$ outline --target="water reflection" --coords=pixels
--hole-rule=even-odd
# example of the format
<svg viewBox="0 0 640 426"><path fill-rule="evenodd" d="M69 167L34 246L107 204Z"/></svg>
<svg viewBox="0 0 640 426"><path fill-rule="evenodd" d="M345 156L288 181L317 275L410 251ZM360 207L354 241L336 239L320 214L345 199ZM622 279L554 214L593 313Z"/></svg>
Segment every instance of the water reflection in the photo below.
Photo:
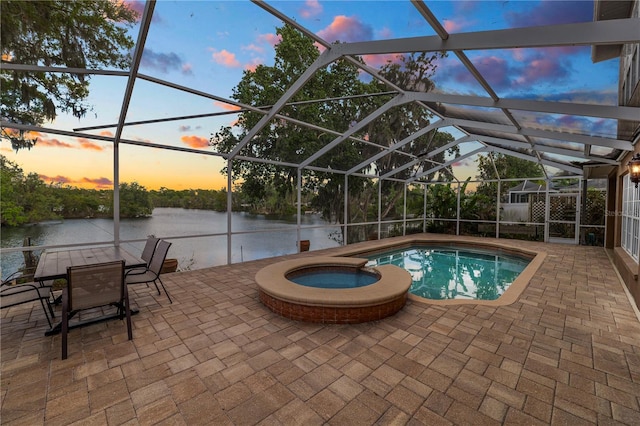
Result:
<svg viewBox="0 0 640 426"><path fill-rule="evenodd" d="M151 234L170 239L172 245L168 257L177 258L181 269L197 269L227 263L227 235L183 239L170 237L223 233L227 233L227 217L225 213L211 211L170 208L156 208L151 218L131 219L122 219L120 223L120 240L144 239ZM234 235L232 239L232 263L246 261L297 252L297 222L295 217L275 218L238 212L231 215L232 231L237 232L262 230L267 232ZM113 240L113 221L108 219L72 219L70 220L45 222L33 225L11 228L2 228L1 243L2 248L22 247L24 237L31 237L32 245L79 244ZM328 236L339 228L331 226L327 228L309 228L301 230L301 239L311 240L311 250L334 247L340 245ZM23 255L19 252L1 254L2 276L5 277L23 265ZM305 215L301 217L302 226L324 226L329 225L317 215ZM121 246L133 253L140 253L144 245L144 241L136 243L126 243Z"/></svg>
<svg viewBox="0 0 640 426"><path fill-rule="evenodd" d="M435 300L454 299L495 300L503 294L509 286L528 264L530 260L498 252L472 250L465 248L439 247L422 247L418 248L404 249L369 257L368 265L373 266L385 264L391 264L401 267L410 272L413 281L409 292L418 296Z"/></svg>

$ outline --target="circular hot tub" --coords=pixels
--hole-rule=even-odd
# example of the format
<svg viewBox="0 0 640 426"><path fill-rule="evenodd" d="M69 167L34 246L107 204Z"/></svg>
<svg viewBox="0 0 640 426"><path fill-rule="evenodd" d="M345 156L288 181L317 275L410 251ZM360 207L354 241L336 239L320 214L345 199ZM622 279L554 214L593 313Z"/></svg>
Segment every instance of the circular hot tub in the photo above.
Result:
<svg viewBox="0 0 640 426"><path fill-rule="evenodd" d="M306 257L279 262L268 266L258 271L255 278L258 285L261 302L274 312L291 319L310 322L325 323L357 323L382 319L396 313L405 305L412 277L405 270L394 265L384 265L374 268L364 268L368 259L340 257ZM300 277L316 277L312 279L316 285L305 285L292 282ZM370 284L358 286L352 285L365 277L374 278ZM333 278L326 279L326 272ZM336 282L337 278L343 282Z"/></svg>
<svg viewBox="0 0 640 426"><path fill-rule="evenodd" d="M338 267L329 267L323 264L322 266L310 267L297 270L287 274L286 278L296 284L311 287L329 289L338 289L355 288L367 286L377 282L380 278L379 274L374 270L370 268Z"/></svg>

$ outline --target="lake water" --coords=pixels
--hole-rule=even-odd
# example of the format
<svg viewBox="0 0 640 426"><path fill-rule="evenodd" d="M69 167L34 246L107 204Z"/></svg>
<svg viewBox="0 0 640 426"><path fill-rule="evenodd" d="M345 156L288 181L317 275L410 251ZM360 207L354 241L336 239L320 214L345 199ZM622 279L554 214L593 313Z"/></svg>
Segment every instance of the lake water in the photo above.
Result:
<svg viewBox="0 0 640 426"><path fill-rule="evenodd" d="M151 217L136 219L120 219L120 241L146 238L152 234L172 242L168 257L178 259L180 269L198 269L227 263L227 235L211 237L179 238L174 237L222 233L227 233L227 213L202 210L192 210L173 208L155 208ZM297 253L297 217L276 218L239 212L233 212L231 216L232 232L261 231L257 233L232 235L232 263L288 254ZM109 219L69 219L13 228L3 228L0 236L1 248L22 247L24 237L31 237L32 245L82 244L113 240L113 221ZM311 250L340 246L331 235L339 232L339 227L330 225L317 215L302 215L301 222L303 227L315 227L301 230L301 240L311 240ZM22 252L2 253L1 264L3 278L24 265ZM135 254L141 254L144 242L121 243L122 247Z"/></svg>

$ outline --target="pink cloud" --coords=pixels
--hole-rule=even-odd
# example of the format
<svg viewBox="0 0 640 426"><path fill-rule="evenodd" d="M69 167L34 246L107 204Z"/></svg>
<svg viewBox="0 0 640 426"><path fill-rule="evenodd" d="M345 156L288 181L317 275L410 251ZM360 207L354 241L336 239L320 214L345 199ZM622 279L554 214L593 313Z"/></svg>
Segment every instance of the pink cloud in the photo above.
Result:
<svg viewBox="0 0 640 426"><path fill-rule="evenodd" d="M113 132L106 130L105 130L98 133L102 136L114 137L112 136L114 136Z"/></svg>
<svg viewBox="0 0 640 426"><path fill-rule="evenodd" d="M138 21L142 16L144 11L145 3L144 1L130 0L126 0L122 1L122 3L125 7L135 12L138 16Z"/></svg>
<svg viewBox="0 0 640 426"><path fill-rule="evenodd" d="M393 54L371 55L365 55L362 57L365 63L371 67L378 68L390 62L395 63L400 63L402 59L403 54Z"/></svg>
<svg viewBox="0 0 640 426"><path fill-rule="evenodd" d="M306 0L304 6L300 11L300 14L303 18L308 19L315 16L319 15L324 10L317 0Z"/></svg>
<svg viewBox="0 0 640 426"><path fill-rule="evenodd" d="M230 111L236 111L241 109L241 108L235 105L229 104L222 102L218 101L214 101L214 105L220 108Z"/></svg>
<svg viewBox="0 0 640 426"><path fill-rule="evenodd" d="M92 150L99 151L103 151L104 147L84 138L78 138L78 142L80 145L82 149Z"/></svg>
<svg viewBox="0 0 640 426"><path fill-rule="evenodd" d="M452 166L459 167L469 167L474 165L475 161L469 158L464 158L466 159L455 161L456 162L452 163Z"/></svg>
<svg viewBox="0 0 640 426"><path fill-rule="evenodd" d="M69 184L73 182L71 178L64 176L59 175L54 177L49 176L41 174L38 175L41 180L45 182L56 183Z"/></svg>
<svg viewBox="0 0 640 426"><path fill-rule="evenodd" d="M359 41L372 40L372 35L373 33L371 27L363 23L356 17L349 17L342 15L337 15L330 25L316 34L329 42L341 41L342 42L354 42Z"/></svg>
<svg viewBox="0 0 640 426"><path fill-rule="evenodd" d="M536 82L543 80L558 79L566 77L568 73L566 69L560 63L560 62L551 58L539 58L530 61L528 65L524 67L520 76L516 80L516 82L524 84Z"/></svg>
<svg viewBox="0 0 640 426"><path fill-rule="evenodd" d="M136 20L140 21L143 15L144 10L145 6L145 1L135 0L119 0L124 6L133 11L138 15ZM162 19L158 13L156 9L152 16L152 22L157 23L162 21Z"/></svg>
<svg viewBox="0 0 640 426"><path fill-rule="evenodd" d="M511 50L512 55L513 59L519 62L525 61L526 53L525 49L520 48L516 48Z"/></svg>
<svg viewBox="0 0 640 426"><path fill-rule="evenodd" d="M263 34L259 36L258 35L257 41L261 43L265 43L271 45L272 47L278 44L282 41L282 37L277 34L269 33L267 34Z"/></svg>
<svg viewBox="0 0 640 426"><path fill-rule="evenodd" d="M229 67L237 67L241 66L240 62L236 58L235 54L228 52L225 48L221 51L217 52L217 51L212 54L212 56L216 63Z"/></svg>
<svg viewBox="0 0 640 426"><path fill-rule="evenodd" d="M444 22L444 26L445 30L449 33L454 33L459 32L463 25L461 22L459 22L451 20L446 20L445 18Z"/></svg>
<svg viewBox="0 0 640 426"><path fill-rule="evenodd" d="M104 177L96 178L92 178L84 177L78 180L73 179L67 176L58 175L56 176L49 176L42 174L38 174L39 178L46 183L71 185L76 184L87 186L87 185L98 189L109 189L113 187L113 182L111 179Z"/></svg>
<svg viewBox="0 0 640 426"><path fill-rule="evenodd" d="M74 147L70 143L61 141L55 138L45 138L39 135L38 139L37 144L36 146L40 147L44 146L47 147L68 148L72 148Z"/></svg>
<svg viewBox="0 0 640 426"><path fill-rule="evenodd" d="M209 140L206 138L201 137L193 135L189 135L191 136L183 136L181 137L181 141L191 148L204 148L209 147Z"/></svg>
<svg viewBox="0 0 640 426"><path fill-rule="evenodd" d="M261 58L254 58L248 63L244 65L244 69L249 71L254 72L259 65L263 64L263 59Z"/></svg>
<svg viewBox="0 0 640 426"><path fill-rule="evenodd" d="M105 177L95 178L89 178L85 177L78 181L80 183L95 185L98 188L103 188L112 187L114 182L110 179Z"/></svg>
<svg viewBox="0 0 640 426"><path fill-rule="evenodd" d="M314 46L317 48L320 53L323 53L326 49L323 45L317 42L313 42Z"/></svg>

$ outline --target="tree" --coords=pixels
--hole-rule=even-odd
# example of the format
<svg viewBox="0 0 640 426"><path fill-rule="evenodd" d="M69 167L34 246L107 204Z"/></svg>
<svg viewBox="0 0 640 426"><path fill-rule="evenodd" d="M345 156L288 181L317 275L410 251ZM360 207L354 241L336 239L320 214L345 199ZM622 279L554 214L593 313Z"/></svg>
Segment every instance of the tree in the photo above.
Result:
<svg viewBox="0 0 640 426"><path fill-rule="evenodd" d="M282 115L336 131L343 132L391 99L393 95L377 95L390 89L377 80L367 83L361 79L359 68L351 62L339 59L325 68L317 70L281 111ZM274 66L259 66L253 71L246 71L233 93L233 98L243 103L254 105L273 105L316 59L320 54L313 41L292 27L286 25L276 31L282 40L276 47ZM336 136L293 124L283 120L274 120L254 137L238 154L242 156L299 164L333 141ZM284 167L266 163L235 160L232 164L234 177L242 181L243 195L253 199L252 204L270 194L269 188L275 188L283 209L293 204L298 171L293 167ZM421 105L413 103L392 109L366 127L354 133L355 137L389 147L429 124L432 114ZM321 210L327 220L343 222L345 180L343 175L316 170L304 169L303 174L303 193L315 194L312 205ZM434 56L420 55L408 55L401 64L388 63L379 73L405 90L429 90L434 86L430 79L434 69ZM347 170L379 152L379 147L349 139L342 142L314 161L312 165L322 169ZM366 221L368 216L378 209L371 204L377 199L376 181L352 175L348 177L349 209L349 221L356 219ZM212 136L211 144L221 152L230 152L262 118L262 114L251 111L240 114L237 129L223 128ZM404 146L405 153L415 156L454 140L448 133L432 131ZM392 153L365 167L362 172L375 171L382 174L408 162L412 157L398 153ZM391 214L403 192L402 182L385 187L384 215ZM426 167L418 161L414 167L402 170L396 177L404 178ZM348 97L368 93L372 97ZM440 161L445 157L443 153L432 161ZM317 99L332 99L328 101L312 102Z"/></svg>
<svg viewBox="0 0 640 426"><path fill-rule="evenodd" d="M22 169L17 164L10 161L4 156L0 154L0 192L2 196L0 199L0 213L2 225L6 225L15 226L27 222L27 215L21 203L20 190L19 185L21 185L24 178L24 174Z"/></svg>
<svg viewBox="0 0 640 426"><path fill-rule="evenodd" d="M232 97L240 102L253 105L273 105L320 54L313 41L290 26L286 25L275 32L283 39L275 48L276 54L274 66L259 65L254 71L245 71L241 80L233 91ZM284 122L276 122L262 130L240 153L244 156L293 163L299 163L330 142L335 136L320 133L315 130L297 126ZM282 202L291 202L297 177L295 168L276 166L261 162L233 161L233 175L243 180L242 189L245 196L254 199L251 204L257 204L258 200L269 193L268 188L274 188ZM339 60L331 64L328 68L319 70L315 74L293 98L292 102L326 98L361 93L365 84L359 80L357 67L346 61ZM359 100L345 100L328 104L321 102L290 105L282 109L282 114L307 122L330 128L347 129L351 118L357 116ZM223 152L230 152L253 126L262 118L262 113L246 112L239 117L237 130L225 127L212 136L211 143ZM346 162L358 157L358 151L341 146L337 148L340 154L324 157L318 161L317 166L343 169ZM305 172L305 176L308 180L308 189L312 189L323 176Z"/></svg>
<svg viewBox="0 0 640 426"><path fill-rule="evenodd" d="M139 185L136 181L132 183L121 183L119 188L120 200L120 216L129 218L146 217L150 216L153 210L149 194L144 186ZM108 205L112 206L112 202Z"/></svg>
<svg viewBox="0 0 640 426"><path fill-rule="evenodd" d="M137 13L127 7L124 2L109 0L90 0L74 1L58 0L36 1L16 1L4 0L2 4L1 24L2 52L2 63L79 68L91 68L112 67L122 69L127 68L130 62L129 50L134 46L133 39L127 34L127 30L137 18ZM0 74L2 107L1 112L2 119L18 124L41 125L46 121L55 119L59 112L70 113L79 118L83 117L91 107L85 101L89 93L89 77L85 74L13 71L3 69ZM2 128L1 136L11 141L13 149L30 148L36 143L36 139L29 139L25 132Z"/></svg>
<svg viewBox="0 0 640 426"><path fill-rule="evenodd" d="M26 176L21 168L0 154L0 188L1 194L0 203L1 225L15 226L54 218L58 216L54 211L55 206L59 204L58 199L49 186L42 181L36 173L30 173Z"/></svg>

